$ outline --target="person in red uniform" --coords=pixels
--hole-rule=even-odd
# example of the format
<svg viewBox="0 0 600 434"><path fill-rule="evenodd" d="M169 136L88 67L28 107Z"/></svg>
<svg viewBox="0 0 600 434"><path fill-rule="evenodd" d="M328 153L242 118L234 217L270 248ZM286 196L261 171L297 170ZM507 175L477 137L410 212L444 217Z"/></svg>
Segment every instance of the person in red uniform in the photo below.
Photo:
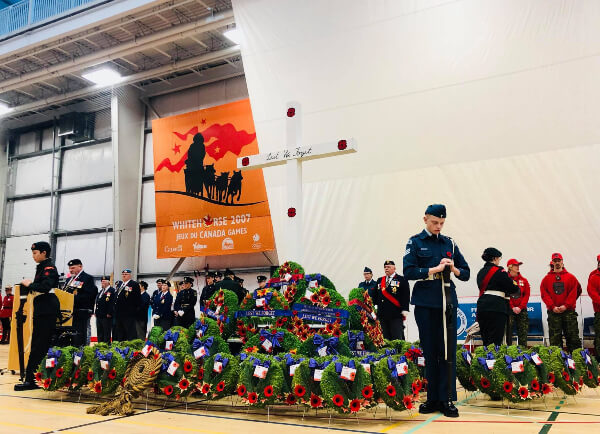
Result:
<svg viewBox="0 0 600 434"><path fill-rule="evenodd" d="M600 359L600 254L597 257L597 268L591 272L588 279L587 290L588 294L592 300L594 311L594 326L595 334L594 345L597 359Z"/></svg>
<svg viewBox="0 0 600 434"><path fill-rule="evenodd" d="M581 286L575 276L567 271L564 267L563 258L560 253L552 253L552 260L553 268L543 279L540 286L541 297L548 309L548 324L550 344L554 346L563 347L563 334L565 337L568 351L571 352L580 347L581 343L579 337L579 330L576 309L576 301L581 291Z"/></svg>
<svg viewBox="0 0 600 434"><path fill-rule="evenodd" d="M12 311L13 307L14 296L12 294L12 287L8 285L5 289L5 295L2 299L0 305L0 319L2 326L2 339L0 342L0 344L8 344L10 336Z"/></svg>
<svg viewBox="0 0 600 434"><path fill-rule="evenodd" d="M519 288L519 292L510 297L510 301L511 313L509 319L511 332L513 328L513 324L516 324L518 341L519 345L526 347L528 334L529 322L527 308L530 295L530 285L527 279L520 274L520 268L521 262L515 259L509 259L507 266L508 275L513 279ZM512 332L507 338L509 346L512 344Z"/></svg>

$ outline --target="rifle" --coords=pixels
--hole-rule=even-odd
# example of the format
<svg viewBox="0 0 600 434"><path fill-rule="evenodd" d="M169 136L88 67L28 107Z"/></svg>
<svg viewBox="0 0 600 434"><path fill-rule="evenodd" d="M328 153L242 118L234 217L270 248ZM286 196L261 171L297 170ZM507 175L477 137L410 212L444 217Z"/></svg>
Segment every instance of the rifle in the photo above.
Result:
<svg viewBox="0 0 600 434"><path fill-rule="evenodd" d="M28 291L27 288L19 284L19 297L20 301L19 308L15 314L15 317L17 325L17 341L19 361L20 374L20 381L23 382L25 377L25 372L24 347L24 325L26 318L26 316L23 311L27 298Z"/></svg>
<svg viewBox="0 0 600 434"><path fill-rule="evenodd" d="M456 379L454 375L454 369L452 360L456 350L453 344L456 333L456 318L453 310L457 307L453 305L451 289L451 266L447 264L441 274L442 279L442 301L443 317L444 341L444 359L446 363L447 371L447 402L452 402L452 395L451 390L455 387ZM452 258L454 258L455 244L452 238Z"/></svg>

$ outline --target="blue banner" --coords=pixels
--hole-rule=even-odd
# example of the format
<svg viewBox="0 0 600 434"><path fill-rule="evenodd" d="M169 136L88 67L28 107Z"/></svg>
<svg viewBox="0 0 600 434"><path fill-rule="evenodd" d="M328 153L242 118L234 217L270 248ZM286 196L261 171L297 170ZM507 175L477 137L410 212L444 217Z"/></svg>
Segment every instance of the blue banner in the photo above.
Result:
<svg viewBox="0 0 600 434"><path fill-rule="evenodd" d="M213 319L222 321L226 323L230 322L229 321L229 317L225 317L224 315L219 315L217 314L212 310L208 308L204 307L200 309L204 314Z"/></svg>
<svg viewBox="0 0 600 434"><path fill-rule="evenodd" d="M287 316L291 316L292 314L290 310L250 310L246 311L237 311L235 314L235 318L250 317L250 316L257 317L264 317Z"/></svg>
<svg viewBox="0 0 600 434"><path fill-rule="evenodd" d="M477 307L477 303L459 303L457 311L457 340L464 340L466 337L466 330L476 321ZM529 326L528 335L533 336L543 336L542 310L540 302L528 303L527 309L529 320ZM516 335L516 334L513 329L513 334Z"/></svg>
<svg viewBox="0 0 600 434"><path fill-rule="evenodd" d="M312 313L317 315L328 316L332 316L337 317L338 312L340 318L349 318L349 313L347 310L321 307L310 305L298 304L294 304L292 309L300 312Z"/></svg>

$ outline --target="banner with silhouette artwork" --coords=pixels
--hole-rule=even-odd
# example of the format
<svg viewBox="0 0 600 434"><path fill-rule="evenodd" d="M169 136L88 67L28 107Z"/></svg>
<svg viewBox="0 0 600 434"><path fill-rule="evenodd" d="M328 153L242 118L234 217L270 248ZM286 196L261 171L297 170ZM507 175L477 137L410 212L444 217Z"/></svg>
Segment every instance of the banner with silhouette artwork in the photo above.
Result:
<svg viewBox="0 0 600 434"><path fill-rule="evenodd" d="M249 99L153 121L152 126L153 133L157 252L157 258L200 256L260 252L274 249L274 238L269 207L262 170L242 171L237 170L237 157L259 153Z"/></svg>

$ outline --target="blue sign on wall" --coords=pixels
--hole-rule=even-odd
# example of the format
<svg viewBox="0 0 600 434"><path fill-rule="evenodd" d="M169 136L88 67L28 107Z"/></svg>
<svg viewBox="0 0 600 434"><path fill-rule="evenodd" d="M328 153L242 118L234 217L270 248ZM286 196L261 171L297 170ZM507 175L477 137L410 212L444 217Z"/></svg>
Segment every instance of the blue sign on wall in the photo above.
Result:
<svg viewBox="0 0 600 434"><path fill-rule="evenodd" d="M476 303L459 303L457 314L457 340L464 340L466 337L466 330L476 321L477 305ZM543 336L542 312L541 303L536 301L535 303L529 303L527 307L529 320L529 330L528 334L531 336Z"/></svg>

